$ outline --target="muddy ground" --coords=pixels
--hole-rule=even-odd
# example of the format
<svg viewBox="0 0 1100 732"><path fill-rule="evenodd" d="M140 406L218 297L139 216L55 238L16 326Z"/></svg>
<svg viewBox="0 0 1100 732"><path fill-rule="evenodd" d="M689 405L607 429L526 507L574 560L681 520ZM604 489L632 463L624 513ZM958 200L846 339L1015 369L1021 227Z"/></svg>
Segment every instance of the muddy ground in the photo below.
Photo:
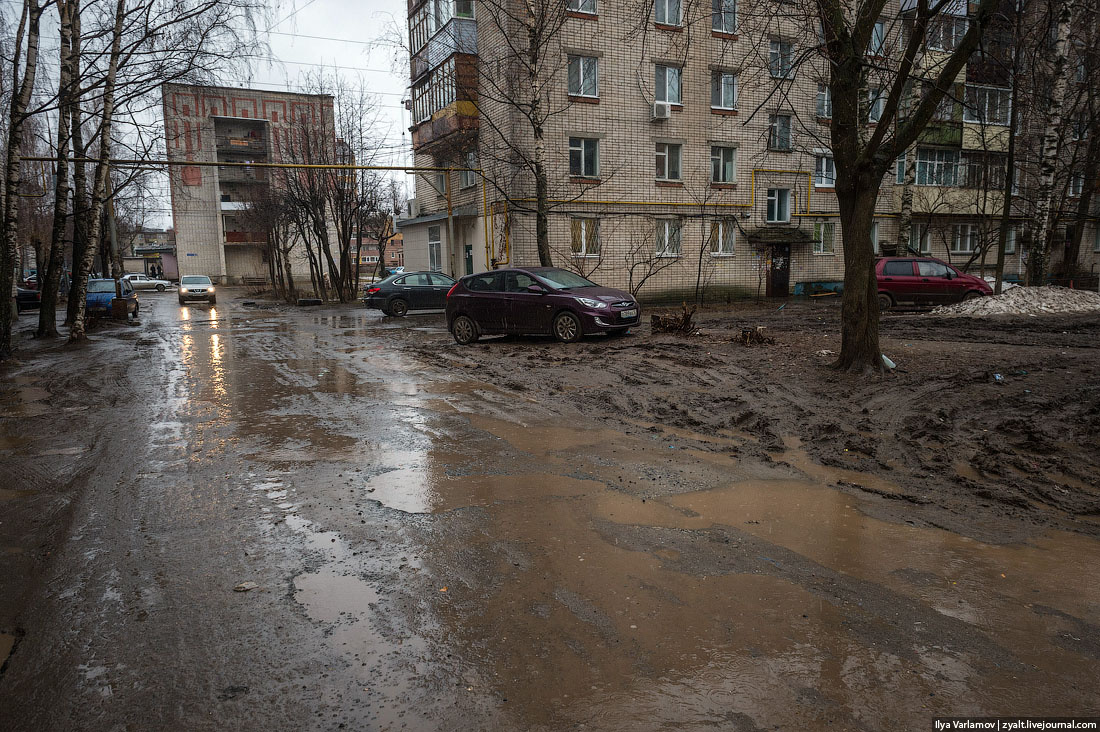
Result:
<svg viewBox="0 0 1100 732"><path fill-rule="evenodd" d="M972 320L899 312L883 320L884 350L900 367L890 376L865 380L826 369L839 342L836 304L751 305L702 311L699 336L633 335L563 346L543 338L496 338L465 348L454 345L437 313L392 320L351 305L304 310L225 297L217 308L177 306L169 295L144 294L140 324L104 324L86 347L27 341L0 381L0 557L0 730L118 729L931 730L934 714L1100 714L1100 485L1100 316ZM747 347L734 342L742 327L762 325L775 344Z"/></svg>

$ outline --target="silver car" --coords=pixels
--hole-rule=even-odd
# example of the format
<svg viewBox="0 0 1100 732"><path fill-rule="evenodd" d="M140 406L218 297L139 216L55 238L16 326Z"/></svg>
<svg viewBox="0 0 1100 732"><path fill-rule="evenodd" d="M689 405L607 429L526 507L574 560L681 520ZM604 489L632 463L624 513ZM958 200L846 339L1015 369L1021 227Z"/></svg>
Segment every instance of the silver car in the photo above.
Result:
<svg viewBox="0 0 1100 732"><path fill-rule="evenodd" d="M174 286L173 283L167 280L155 278L142 274L133 273L125 275L121 279L129 281L135 290L155 290L159 292L163 292Z"/></svg>
<svg viewBox="0 0 1100 732"><path fill-rule="evenodd" d="M209 277L204 275L186 275L181 278L178 293L179 304L184 305L187 301L200 300L205 301L212 305L216 303L216 295L214 285Z"/></svg>

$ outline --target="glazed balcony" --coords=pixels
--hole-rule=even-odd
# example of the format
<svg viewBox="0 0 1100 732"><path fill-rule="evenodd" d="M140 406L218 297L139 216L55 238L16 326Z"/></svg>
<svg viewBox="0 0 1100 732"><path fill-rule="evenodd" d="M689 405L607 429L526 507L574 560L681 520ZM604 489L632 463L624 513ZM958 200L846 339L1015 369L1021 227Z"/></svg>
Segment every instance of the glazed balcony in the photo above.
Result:
<svg viewBox="0 0 1100 732"><path fill-rule="evenodd" d="M414 84L453 54L477 55L477 33L476 22L471 18L454 18L450 19L443 27L437 30L411 58L411 79Z"/></svg>

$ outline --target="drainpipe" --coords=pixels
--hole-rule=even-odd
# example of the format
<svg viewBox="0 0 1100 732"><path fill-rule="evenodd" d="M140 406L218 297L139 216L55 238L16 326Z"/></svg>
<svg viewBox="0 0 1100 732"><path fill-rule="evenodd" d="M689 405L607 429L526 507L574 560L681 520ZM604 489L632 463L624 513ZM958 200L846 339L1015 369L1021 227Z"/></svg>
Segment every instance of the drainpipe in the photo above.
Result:
<svg viewBox="0 0 1100 732"><path fill-rule="evenodd" d="M454 228L454 223L452 199L452 186L450 176L450 170L444 173L447 208L447 221L448 261L450 269L446 274L454 277L457 270L455 263Z"/></svg>

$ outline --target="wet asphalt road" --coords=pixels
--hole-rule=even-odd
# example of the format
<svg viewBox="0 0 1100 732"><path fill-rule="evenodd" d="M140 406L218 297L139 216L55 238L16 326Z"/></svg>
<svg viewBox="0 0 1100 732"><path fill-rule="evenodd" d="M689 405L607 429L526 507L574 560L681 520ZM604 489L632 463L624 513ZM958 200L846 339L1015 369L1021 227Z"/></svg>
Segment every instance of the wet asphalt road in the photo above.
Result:
<svg viewBox="0 0 1100 732"><path fill-rule="evenodd" d="M476 369L425 367L401 347L428 339L455 350L437 314L389 320L355 307L287 311L249 308L226 296L217 307L179 307L171 293L143 295L142 325L101 337L85 357L129 364L110 384L110 407L94 400L88 408L102 431L92 439L55 422L57 450L91 441L96 453L63 540L18 617L21 638L0 680L0 728L7 730L588 729L602 730L931 729L933 714L1097 714L1100 647L1100 550L1092 540L1056 532L1025 545L991 546L942 531L878 521L860 512L857 499L826 487L840 477L805 459L793 444L777 463L738 462L721 450L723 437L687 435L707 449L686 447L655 425L598 422L479 379ZM2 455L43 448L10 438Z"/></svg>

